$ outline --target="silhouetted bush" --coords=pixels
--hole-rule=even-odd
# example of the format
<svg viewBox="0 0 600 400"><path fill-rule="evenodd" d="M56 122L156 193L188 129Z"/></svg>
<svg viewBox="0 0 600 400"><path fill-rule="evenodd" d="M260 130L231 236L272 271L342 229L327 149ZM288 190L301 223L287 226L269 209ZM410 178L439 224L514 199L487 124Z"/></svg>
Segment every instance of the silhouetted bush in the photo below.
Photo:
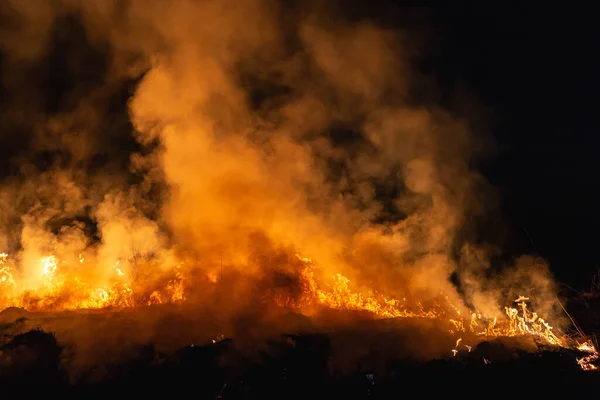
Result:
<svg viewBox="0 0 600 400"><path fill-rule="evenodd" d="M5 382L12 383L25 383L29 385L55 385L67 383L67 376L61 365L61 354L62 350L53 334L36 329L15 336L6 344L0 348L2 354L0 360L0 379Z"/></svg>

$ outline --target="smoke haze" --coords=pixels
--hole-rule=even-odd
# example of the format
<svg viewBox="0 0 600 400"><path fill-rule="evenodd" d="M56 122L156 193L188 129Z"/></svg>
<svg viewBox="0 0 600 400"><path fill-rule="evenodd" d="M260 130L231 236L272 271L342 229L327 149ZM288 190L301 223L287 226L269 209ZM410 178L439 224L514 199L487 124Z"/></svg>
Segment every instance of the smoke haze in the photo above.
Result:
<svg viewBox="0 0 600 400"><path fill-rule="evenodd" d="M156 289L184 275L185 297L194 304L215 303L227 314L249 309L255 298L281 290L292 296L301 266L297 256L310 258L316 266L315 279L320 283L341 272L357 291L376 292L415 303L446 298L466 314L473 308L491 317L503 315L504 305L521 294L532 294L532 302L543 315L555 316L554 285L547 266L540 260L524 256L500 273L490 266L497 247L477 240L477 221L495 201L495 195L474 167L482 149L482 136L471 131L470 116L441 106L432 80L415 70L426 32L394 28L372 8L369 17L359 18L340 2L280 2L267 0L213 1L9 1L0 6L0 17L6 22L0 35L2 74L0 222L0 249L12 257L15 284L5 289L19 292L24 308L60 309L78 299L77 290L64 290L43 305L34 293L44 282L39 260L53 253L60 262L52 267L65 281L93 287L109 284L116 271L128 278L132 304L147 304ZM209 286L217 279L228 280L229 293L220 293Z"/></svg>

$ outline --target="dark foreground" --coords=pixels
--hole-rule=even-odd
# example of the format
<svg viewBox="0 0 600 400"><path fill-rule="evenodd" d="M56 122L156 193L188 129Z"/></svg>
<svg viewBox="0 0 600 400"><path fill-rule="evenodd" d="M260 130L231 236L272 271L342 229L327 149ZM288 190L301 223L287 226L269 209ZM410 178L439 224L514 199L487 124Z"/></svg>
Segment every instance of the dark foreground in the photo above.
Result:
<svg viewBox="0 0 600 400"><path fill-rule="evenodd" d="M506 396L511 398L573 396L596 397L600 388L600 375L594 371L585 372L580 370L575 360L580 355L565 350L549 349L533 353L514 349L499 341L483 342L469 352L445 359L422 362L402 360L384 354L372 355L376 360L366 358L351 370L333 369L330 361L331 343L327 335L283 335L262 344L260 350L251 356L240 351L233 340L223 339L201 346L185 346L164 359L151 344L137 348L137 355L128 362L104 368L101 378L81 375L75 383L69 383L68 374L61 365L66 350L60 347L54 336L41 330L34 330L14 336L1 347L0 382L4 394L28 398L32 396L57 397L102 398L126 395L140 397L178 396L201 399L262 399L266 398L289 399L327 398L334 399L392 399L438 396L465 398L483 398Z"/></svg>

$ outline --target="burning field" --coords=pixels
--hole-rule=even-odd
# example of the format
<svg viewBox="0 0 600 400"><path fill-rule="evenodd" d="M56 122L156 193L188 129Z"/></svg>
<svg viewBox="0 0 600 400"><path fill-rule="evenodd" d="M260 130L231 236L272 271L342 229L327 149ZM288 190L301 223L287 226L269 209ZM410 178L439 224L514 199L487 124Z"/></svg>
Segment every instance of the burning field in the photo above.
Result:
<svg viewBox="0 0 600 400"><path fill-rule="evenodd" d="M285 390L322 390L361 396L427 384L426 375L449 384L469 368L473 376L519 379L519 365L575 381L593 376L598 360L595 337L586 335L569 315L547 263L535 255L503 256L502 246L484 238L499 195L475 169L478 161L489 153L489 139L473 129L473 116L441 99L433 79L418 70L427 36L409 24L400 29L390 21L388 5L346 7L334 2L221 1L7 1L0 6L1 17L10 22L0 33L2 71L0 173L0 381L4 384L36 382L101 392L107 384L126 382L152 391L155 385L197 386L203 395L226 398Z"/></svg>

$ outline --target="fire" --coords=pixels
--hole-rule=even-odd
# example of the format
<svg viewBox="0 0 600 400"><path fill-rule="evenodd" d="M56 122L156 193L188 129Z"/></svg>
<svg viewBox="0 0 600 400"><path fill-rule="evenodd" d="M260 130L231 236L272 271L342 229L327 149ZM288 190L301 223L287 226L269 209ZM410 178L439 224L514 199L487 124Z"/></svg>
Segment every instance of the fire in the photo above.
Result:
<svg viewBox="0 0 600 400"><path fill-rule="evenodd" d="M351 290L349 279L338 273L332 277L329 291L319 288L312 271L312 260L305 258L297 257L307 265L300 275L304 290L302 298L298 302L278 300L278 304L287 307L293 307L301 309L316 303L334 309L345 309L369 312L380 318L434 318L447 321L452 328L451 333L470 333L484 338L529 336L551 345L567 348L575 348L590 355L576 359L583 370L594 370L598 368L592 363L598 360L599 355L592 343L588 341L580 345L573 344L571 339L565 335L560 335L554 332L553 327L536 313L529 310L527 303L530 299L524 296L520 296L514 301L515 307L505 307L505 317L501 319L497 318L487 318L477 311L473 312L468 320L462 317L460 311L449 302L446 296L446 305L436 304L433 308L425 309L419 301L417 310L410 310L405 307L403 302L383 297L378 298L357 292ZM451 352L453 356L457 355L463 339L458 338ZM472 349L472 345L463 344L469 353Z"/></svg>
<svg viewBox="0 0 600 400"><path fill-rule="evenodd" d="M57 268L56 260L56 256L47 256L49 257L44 257L41 261L41 262L43 266L42 270L43 274L51 280L53 278Z"/></svg>
<svg viewBox="0 0 600 400"><path fill-rule="evenodd" d="M303 263L298 275L302 291L299 298L271 296L271 301L282 307L290 308L300 312L306 312L312 307L317 306L340 310L350 310L368 313L377 318L414 318L437 319L448 324L450 334L459 335L465 334L485 338L525 336L533 337L551 345L576 349L589 355L576 359L583 370L593 370L598 368L593 364L599 357L597 350L590 341L574 345L568 337L554 332L553 327L535 312L529 310L527 303L529 298L521 296L514 301L514 307L505 307L504 317L487 318L475 309L467 318L445 296L426 307L419 301L408 306L406 299L399 300L376 293L363 293L354 290L351 280L340 273L334 274L323 288L317 281L314 272L315 265L310 258L296 256ZM39 269L42 279L41 286L34 291L22 288L14 277L8 254L2 253L0 257L0 307L14 306L28 309L49 311L83 309L98 309L110 307L123 308L182 302L186 300L186 278L179 263L172 269L172 278L149 292L147 288L138 288L124 267L121 260L117 260L109 269L111 277L105 284L95 286L67 269L62 269L60 260L54 255L42 257L39 262ZM470 352L472 347L460 336L451 350L453 357L463 348ZM213 285L218 282L215 273L207 273L208 285ZM78 264L86 264L85 258L80 254Z"/></svg>
<svg viewBox="0 0 600 400"><path fill-rule="evenodd" d="M508 323L500 324L496 318L484 325L484 330L477 330L481 326L478 321L482 320L481 314L473 313L471 317L471 321L469 325L471 332L481 335L492 337L506 336L511 337L518 336L529 335L543 339L551 344L559 346L564 346L565 342L564 338L560 338L553 332L553 328L544 319L539 317L537 313L529 311L526 302L529 298L521 296L513 302L517 304L517 307L506 307L505 312L508 319Z"/></svg>
<svg viewBox="0 0 600 400"><path fill-rule="evenodd" d="M6 265L8 254L4 253L0 253L0 288L11 287L15 286L15 282L11 272L11 266Z"/></svg>
<svg viewBox="0 0 600 400"><path fill-rule="evenodd" d="M12 306L25 308L31 311L54 311L84 309L97 309L111 307L122 308L139 306L149 304L162 304L168 302L180 302L185 299L184 286L184 277L178 265L173 270L173 278L167 281L162 288L156 288L150 292L148 288L141 288L135 292L133 286L134 280L126 274L122 266L121 260L117 260L109 270L109 279L94 284L93 280L86 279L84 274L78 274L79 269L61 268L64 264L54 255L42 257L39 262L39 272L41 279L37 287L29 288L13 276L14 268L9 264L9 255L3 252L0 256L0 309ZM87 262L83 256L79 255L78 264L82 265Z"/></svg>
<svg viewBox="0 0 600 400"><path fill-rule="evenodd" d="M445 303L438 303L427 309L419 301L414 309L407 308L403 302L381 296L375 297L352 291L350 287L350 280L339 273L333 276L329 291L321 289L314 278L310 262L306 267L300 275L304 292L299 302L279 301L280 305L293 306L301 309L316 303L334 309L345 309L369 312L380 318L431 318L444 319L452 326L451 333L469 332L478 336L491 337L500 337L531 336L536 337L550 344L558 346L565 346L567 341L553 332L553 328L545 320L529 310L527 304L529 298L522 296L515 300L516 307L505 307L505 317L501 321L496 317L490 319L475 311L468 320L462 317L460 311L444 298ZM459 339L456 344L457 348L462 339Z"/></svg>
<svg viewBox="0 0 600 400"><path fill-rule="evenodd" d="M403 302L394 299L390 299L383 297L378 298L350 290L350 280L344 276L338 273L333 276L331 287L331 291L326 291L318 287L313 274L308 268L301 272L302 285L304 289L304 296L300 303L308 307L315 302L333 309L343 309L369 312L381 318L435 318L439 315L435 309L425 310L419 302L416 310L411 310L405 307Z"/></svg>
<svg viewBox="0 0 600 400"><path fill-rule="evenodd" d="M113 267L115 270L118 276L124 276L124 274L120 268L119 269L120 260L118 260Z"/></svg>
<svg viewBox="0 0 600 400"><path fill-rule="evenodd" d="M458 349L460 342L461 344L462 338L458 338L460 339L457 339L455 346L451 351L452 351L452 355L455 356L458 354ZM467 347L468 349L468 346ZM469 350L470 352L470 349Z"/></svg>
<svg viewBox="0 0 600 400"><path fill-rule="evenodd" d="M582 352L590 354L588 355L577 359L577 362L583 370L587 371L592 370L596 370L599 368L592 363L596 361L600 358L598 352L590 340L583 343L577 346L577 349Z"/></svg>

